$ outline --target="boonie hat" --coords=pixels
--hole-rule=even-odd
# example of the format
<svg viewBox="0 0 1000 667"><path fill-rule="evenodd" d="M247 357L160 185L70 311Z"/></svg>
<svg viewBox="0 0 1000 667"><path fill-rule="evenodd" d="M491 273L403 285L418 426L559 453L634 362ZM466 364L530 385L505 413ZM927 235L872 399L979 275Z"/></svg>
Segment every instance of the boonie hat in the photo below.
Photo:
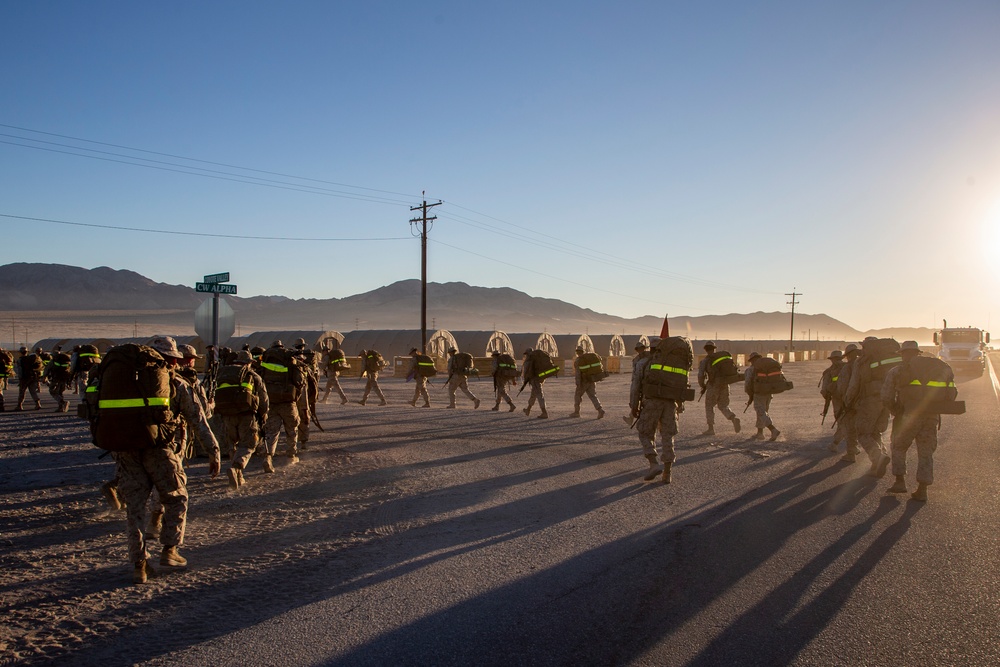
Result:
<svg viewBox="0 0 1000 667"><path fill-rule="evenodd" d="M583 347L581 346L577 346L575 349L576 352L581 352L581 353L585 351Z"/></svg>
<svg viewBox="0 0 1000 667"><path fill-rule="evenodd" d="M409 352L410 355L414 354L418 352L417 348L413 347Z"/></svg>
<svg viewBox="0 0 1000 667"><path fill-rule="evenodd" d="M716 349L716 344L712 341L708 341L703 345L704 349Z"/></svg>
<svg viewBox="0 0 1000 667"><path fill-rule="evenodd" d="M295 343L295 346L298 347L302 346L306 346L307 344L304 338L298 338Z"/></svg>
<svg viewBox="0 0 1000 667"><path fill-rule="evenodd" d="M635 350L645 350L647 346L646 345L646 344L641 341L638 341L634 347Z"/></svg>
<svg viewBox="0 0 1000 667"><path fill-rule="evenodd" d="M280 339L276 339L272 342L271 347L283 347L283 343Z"/></svg>
<svg viewBox="0 0 1000 667"><path fill-rule="evenodd" d="M900 352L910 351L915 352L918 354L922 353L916 341L911 340L902 342L900 348Z"/></svg>
<svg viewBox="0 0 1000 667"><path fill-rule="evenodd" d="M828 358L828 359L832 360L837 359L841 359L843 358L843 354L844 353L839 350L833 350Z"/></svg>
<svg viewBox="0 0 1000 667"><path fill-rule="evenodd" d="M235 361L236 364L243 364L250 363L254 360L249 350L241 350L237 355Z"/></svg>
<svg viewBox="0 0 1000 667"><path fill-rule="evenodd" d="M149 345L163 356L181 359L184 357L178 349L175 339L169 336L155 337Z"/></svg>
<svg viewBox="0 0 1000 667"><path fill-rule="evenodd" d="M757 358L761 357L760 353L756 352L752 352L747 358L748 363L749 362Z"/></svg>
<svg viewBox="0 0 1000 667"><path fill-rule="evenodd" d="M184 358L196 358L194 359L202 358L202 356L197 354L196 350L193 346L184 344L186 345L179 345L177 349L182 354Z"/></svg>
<svg viewBox="0 0 1000 667"><path fill-rule="evenodd" d="M860 352L861 348L858 344L851 343L846 346L843 354L846 356L854 352Z"/></svg>

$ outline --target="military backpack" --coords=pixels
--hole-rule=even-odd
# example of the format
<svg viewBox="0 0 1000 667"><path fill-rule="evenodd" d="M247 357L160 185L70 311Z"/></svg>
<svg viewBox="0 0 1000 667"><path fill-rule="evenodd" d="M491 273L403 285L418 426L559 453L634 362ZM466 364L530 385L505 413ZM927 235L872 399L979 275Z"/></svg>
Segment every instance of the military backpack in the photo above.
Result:
<svg viewBox="0 0 1000 667"><path fill-rule="evenodd" d="M641 389L643 398L661 399L679 401L689 401L695 399L694 390L689 386L688 379L693 363L693 349L690 340L684 337L667 337L660 340L651 353L643 373Z"/></svg>
<svg viewBox="0 0 1000 667"><path fill-rule="evenodd" d="M375 350L370 350L366 352L364 360L364 371L367 373L376 373L381 371L385 367L386 363L380 353Z"/></svg>
<svg viewBox="0 0 1000 667"><path fill-rule="evenodd" d="M129 343L115 347L108 351L96 374L90 381L82 408L89 422L94 445L110 451L129 451L164 445L170 441L178 424L171 407L173 392L170 370L162 356L151 347Z"/></svg>
<svg viewBox="0 0 1000 667"><path fill-rule="evenodd" d="M783 374L781 363L772 358L760 356L750 362L754 369L753 388L753 394L767 395L778 394L793 388L793 383L787 380Z"/></svg>
<svg viewBox="0 0 1000 667"><path fill-rule="evenodd" d="M70 368L71 358L69 354L60 351L53 355L49 369L49 377L58 382L69 382L73 376Z"/></svg>
<svg viewBox="0 0 1000 667"><path fill-rule="evenodd" d="M958 393L952 368L943 360L933 357L917 356L902 364L899 374L899 400L906 414L963 414L965 410L965 401L956 401Z"/></svg>
<svg viewBox="0 0 1000 667"><path fill-rule="evenodd" d="M603 381L608 375L603 366L603 360L596 352L588 352L583 354L578 358L577 365L583 380L593 382Z"/></svg>
<svg viewBox="0 0 1000 667"><path fill-rule="evenodd" d="M14 359L12 354L6 350L0 349L0 378L8 377L13 374L13 363Z"/></svg>
<svg viewBox="0 0 1000 667"><path fill-rule="evenodd" d="M516 362L510 354L503 353L497 356L497 364L496 379L500 381L511 381L518 377L518 371Z"/></svg>
<svg viewBox="0 0 1000 667"><path fill-rule="evenodd" d="M437 373L433 360L429 355L423 354L417 354L415 358L416 360L416 364L415 371L416 375L423 377L434 377Z"/></svg>
<svg viewBox="0 0 1000 667"><path fill-rule="evenodd" d="M723 382L727 384L732 384L740 381L744 378L739 372L730 352L719 350L707 355L708 363L707 367L708 379L713 382Z"/></svg>
<svg viewBox="0 0 1000 667"><path fill-rule="evenodd" d="M96 346L89 344L79 345L79 350L77 354L76 366L73 372L84 372L88 371L95 365L101 361L98 349Z"/></svg>
<svg viewBox="0 0 1000 667"><path fill-rule="evenodd" d="M255 393L252 372L248 363L238 365L227 365L220 368L217 375L217 385L215 393L215 406L214 411L220 415L229 416L244 414L256 411L258 402Z"/></svg>
<svg viewBox="0 0 1000 667"><path fill-rule="evenodd" d="M474 370L473 363L473 358L471 354L463 352L456 352L453 357L453 368L455 373L460 375L467 376L473 374Z"/></svg>
<svg viewBox="0 0 1000 667"><path fill-rule="evenodd" d="M902 363L899 343L893 338L881 338L879 339L868 339L862 342L862 357L860 363L869 368L872 390L876 393L880 390L888 371Z"/></svg>
<svg viewBox="0 0 1000 667"><path fill-rule="evenodd" d="M350 369L350 366L346 360L343 350L337 349L328 351L328 359L327 361L328 369L337 372L341 372Z"/></svg>
<svg viewBox="0 0 1000 667"><path fill-rule="evenodd" d="M541 349L535 349L527 356L530 361L533 374L533 378L543 381L549 377L556 375L558 372L558 368L549 355Z"/></svg>
<svg viewBox="0 0 1000 667"><path fill-rule="evenodd" d="M290 350L283 348L273 347L268 349L262 354L260 363L261 371L270 402L277 404L295 402L305 386L305 379L301 366Z"/></svg>

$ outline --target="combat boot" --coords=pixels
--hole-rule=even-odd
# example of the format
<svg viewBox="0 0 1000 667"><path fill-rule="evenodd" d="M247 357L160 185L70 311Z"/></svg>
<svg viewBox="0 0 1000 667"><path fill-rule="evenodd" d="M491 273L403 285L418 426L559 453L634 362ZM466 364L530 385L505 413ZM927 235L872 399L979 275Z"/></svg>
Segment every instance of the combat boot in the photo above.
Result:
<svg viewBox="0 0 1000 667"><path fill-rule="evenodd" d="M526 416L530 416L530 408L526 407L523 411Z"/></svg>
<svg viewBox="0 0 1000 667"><path fill-rule="evenodd" d="M513 412L516 408L515 404L512 402L511 401L509 408L509 412Z"/></svg>
<svg viewBox="0 0 1000 667"><path fill-rule="evenodd" d="M177 546L164 546L161 554L160 563L162 566L182 568L187 566L187 560L180 555Z"/></svg>
<svg viewBox="0 0 1000 667"><path fill-rule="evenodd" d="M648 482L655 480L662 472L662 468L658 465L657 460L655 455L646 455L649 462L649 469L643 479Z"/></svg>
<svg viewBox="0 0 1000 667"><path fill-rule="evenodd" d="M299 462L300 460L295 451L293 451L287 454L289 465L294 464Z"/></svg>
<svg viewBox="0 0 1000 667"><path fill-rule="evenodd" d="M764 440L765 438L764 434L763 433L763 428L758 428L756 433L753 437L754 439L759 440Z"/></svg>
<svg viewBox="0 0 1000 667"><path fill-rule="evenodd" d="M22 403L18 403L15 409L17 411L23 411L23 405Z"/></svg>
<svg viewBox="0 0 1000 667"><path fill-rule="evenodd" d="M714 428L715 427L710 425L701 435L703 436L714 435L715 433Z"/></svg>
<svg viewBox="0 0 1000 667"><path fill-rule="evenodd" d="M162 531L162 527L163 511L156 511L151 514L147 531L149 538L154 539L159 539Z"/></svg>
<svg viewBox="0 0 1000 667"><path fill-rule="evenodd" d="M263 468L264 472L270 474L275 472L275 469L273 465L272 455L265 455L263 462Z"/></svg>
<svg viewBox="0 0 1000 667"><path fill-rule="evenodd" d="M121 510L124 506L119 497L116 489L111 482L105 482L101 488L101 492L110 508L116 510Z"/></svg>
<svg viewBox="0 0 1000 667"><path fill-rule="evenodd" d="M380 406L384 406L387 405L387 401L383 398L381 401Z"/></svg>
<svg viewBox="0 0 1000 667"><path fill-rule="evenodd" d="M882 478L885 474L886 470L891 459L889 456L880 453L880 458L872 462L871 466L867 474L872 477L877 478Z"/></svg>
<svg viewBox="0 0 1000 667"><path fill-rule="evenodd" d="M240 485L240 479L239 470L231 466L227 473L229 481L229 486L234 490L238 489Z"/></svg>
<svg viewBox="0 0 1000 667"><path fill-rule="evenodd" d="M362 399L356 402L358 403L358 404L363 406L366 405L366 399Z"/></svg>
<svg viewBox="0 0 1000 667"><path fill-rule="evenodd" d="M42 406L40 400L36 400L35 403L35 410L41 410L42 408Z"/></svg>
<svg viewBox="0 0 1000 667"><path fill-rule="evenodd" d="M856 454L848 450L840 459L840 461L846 463L852 463L856 462Z"/></svg>
<svg viewBox="0 0 1000 667"><path fill-rule="evenodd" d="M895 483L887 489L888 493L905 493L907 489L904 476L902 475L896 475L895 479Z"/></svg>
<svg viewBox="0 0 1000 667"><path fill-rule="evenodd" d="M536 418L539 419L547 419L548 417L548 415L546 411L544 411Z"/></svg>
<svg viewBox="0 0 1000 667"><path fill-rule="evenodd" d="M498 411L499 409L500 404L498 401L495 406L490 410L493 411Z"/></svg>
<svg viewBox="0 0 1000 667"><path fill-rule="evenodd" d="M667 462L664 466L662 474L661 479L664 484L670 484L672 479L671 474L672 464Z"/></svg>
<svg viewBox="0 0 1000 667"><path fill-rule="evenodd" d="M741 423L739 418L737 417L733 417L732 421L735 433L740 433L741 429Z"/></svg>
<svg viewBox="0 0 1000 667"><path fill-rule="evenodd" d="M602 419L604 418L606 414L604 410L599 408L598 412L597 419Z"/></svg>
<svg viewBox="0 0 1000 667"><path fill-rule="evenodd" d="M135 565L133 572L133 583L138 584L143 584L147 582L147 580L156 577L156 572L145 558Z"/></svg>
<svg viewBox="0 0 1000 667"><path fill-rule="evenodd" d="M780 431L772 425L766 427L771 431L771 435L769 441L773 442L777 440L778 436L780 435Z"/></svg>
<svg viewBox="0 0 1000 667"><path fill-rule="evenodd" d="M569 417L573 418L577 418L582 417L578 409L576 412L570 414Z"/></svg>
<svg viewBox="0 0 1000 667"><path fill-rule="evenodd" d="M911 494L911 498L916 501L922 502L926 502L928 498L927 495L927 485L924 483L918 483L917 489Z"/></svg>

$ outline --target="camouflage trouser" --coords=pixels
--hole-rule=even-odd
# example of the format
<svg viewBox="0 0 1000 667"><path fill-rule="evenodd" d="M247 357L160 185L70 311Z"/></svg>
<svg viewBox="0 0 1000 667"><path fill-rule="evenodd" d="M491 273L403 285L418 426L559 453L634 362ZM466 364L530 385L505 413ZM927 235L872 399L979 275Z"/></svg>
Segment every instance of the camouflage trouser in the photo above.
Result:
<svg viewBox="0 0 1000 667"><path fill-rule="evenodd" d="M753 399L753 405L756 416L756 429L761 430L767 427L773 426L772 420L769 416L768 412L772 397L772 394L763 394L755 393Z"/></svg>
<svg viewBox="0 0 1000 667"><path fill-rule="evenodd" d="M856 455L860 450L855 418L853 412L847 413L842 399L838 396L834 396L831 401L834 417L836 420L836 429L833 437L834 445L846 439L847 452Z"/></svg>
<svg viewBox="0 0 1000 667"><path fill-rule="evenodd" d="M536 401L537 401L542 413L547 413L545 404L545 400L542 388L542 381L536 378L529 380L531 391L526 409L530 412L530 411Z"/></svg>
<svg viewBox="0 0 1000 667"><path fill-rule="evenodd" d="M89 371L78 371L74 377L73 381L74 389L74 393L80 394L81 398L85 396L87 386L89 378Z"/></svg>
<svg viewBox="0 0 1000 667"><path fill-rule="evenodd" d="M673 400L647 398L643 400L640 415L635 425L643 451L648 459L655 460L656 452L654 440L657 428L660 428L662 441L660 459L664 463L673 463L676 458L674 448L674 437L678 431L677 405Z"/></svg>
<svg viewBox="0 0 1000 667"><path fill-rule="evenodd" d="M23 380L19 382L18 405L22 405L25 397L26 392L30 393L31 398L37 403L39 403L39 390L40 388L39 381L36 377L36 379Z"/></svg>
<svg viewBox="0 0 1000 667"><path fill-rule="evenodd" d="M469 390L467 377L456 372L452 377L448 384L448 390L450 402L450 407L455 407L456 403L456 392L460 389L471 401L478 402L477 397Z"/></svg>
<svg viewBox="0 0 1000 667"><path fill-rule="evenodd" d="M938 415L920 416L908 418L904 415L903 417L894 419L891 435L891 445L892 471L894 475L901 476L906 474L906 458L908 449L915 440L917 451L917 464L916 479L918 483L929 485L933 483L933 455L937 446Z"/></svg>
<svg viewBox="0 0 1000 667"><path fill-rule="evenodd" d="M297 407L294 402L270 404L269 413L265 428L265 435L266 453L271 456L275 455L277 448L277 443L282 427L284 428L287 453L289 456L297 454L296 439L299 417Z"/></svg>
<svg viewBox="0 0 1000 667"><path fill-rule="evenodd" d="M5 410L4 401L3 391L7 388L7 377L0 377L0 411Z"/></svg>
<svg viewBox="0 0 1000 667"><path fill-rule="evenodd" d="M340 385L337 372L330 370L332 371L328 371L328 379L325 388L325 392L322 400L325 401L331 391L335 390L340 397L342 401L347 401L346 395Z"/></svg>
<svg viewBox="0 0 1000 667"><path fill-rule="evenodd" d="M496 380L496 407L500 406L501 402L506 402L510 407L515 405L508 392L508 381L504 380Z"/></svg>
<svg viewBox="0 0 1000 667"><path fill-rule="evenodd" d="M882 456L887 455L886 448L881 437L888 425L889 414L881 402L879 396L860 398L855 407L854 417L859 445L866 453L873 463L878 462Z"/></svg>
<svg viewBox="0 0 1000 667"><path fill-rule="evenodd" d="M49 380L49 393L56 400L59 406L61 410L63 406L67 402L64 397L64 393L67 387L66 381Z"/></svg>
<svg viewBox="0 0 1000 667"><path fill-rule="evenodd" d="M236 469L245 469L257 447L259 438L259 431L256 416L251 413L221 416L223 435L223 447L231 453L231 466Z"/></svg>
<svg viewBox="0 0 1000 667"><path fill-rule="evenodd" d="M430 403L427 387L428 378L420 375L414 375L415 385L414 395L411 402L415 405L422 398L424 402L424 405L429 405Z"/></svg>
<svg viewBox="0 0 1000 667"><path fill-rule="evenodd" d="M582 399L585 394L589 397L594 407L598 412L603 411L602 405L597 397L596 390L596 383L588 380L582 380L576 387L574 397L574 408L576 413L579 413L582 402Z"/></svg>
<svg viewBox="0 0 1000 667"><path fill-rule="evenodd" d="M383 401L385 401L384 395L378 384L378 373L367 373L367 382L361 401L365 402L372 391Z"/></svg>
<svg viewBox="0 0 1000 667"><path fill-rule="evenodd" d="M707 384L704 397L706 418L709 427L714 427L714 408L718 407L719 411L731 422L736 416L734 412L728 407L730 403L730 395L729 384L722 382L710 382Z"/></svg>
<svg viewBox="0 0 1000 667"><path fill-rule="evenodd" d="M304 389L297 402L297 408L299 417L297 431L298 437L297 439L299 443L307 443L309 439L310 415L310 409L307 392Z"/></svg>
<svg viewBox="0 0 1000 667"><path fill-rule="evenodd" d="M148 557L143 529L146 523L146 504L151 492L155 488L164 513L160 541L164 546L179 546L183 541L188 503L185 475L180 454L171 449L154 447L139 450L112 453L117 464L116 475L118 490L127 505L127 535L130 561L135 564Z"/></svg>

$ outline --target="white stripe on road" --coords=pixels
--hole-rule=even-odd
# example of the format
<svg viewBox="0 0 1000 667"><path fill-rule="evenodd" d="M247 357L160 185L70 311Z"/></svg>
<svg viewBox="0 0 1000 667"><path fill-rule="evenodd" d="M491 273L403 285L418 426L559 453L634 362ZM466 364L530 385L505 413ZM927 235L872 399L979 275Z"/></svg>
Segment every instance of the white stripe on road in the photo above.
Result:
<svg viewBox="0 0 1000 667"><path fill-rule="evenodd" d="M996 398L1000 403L1000 383L990 356L988 354L987 359L987 364L989 371L990 377Z"/></svg>

